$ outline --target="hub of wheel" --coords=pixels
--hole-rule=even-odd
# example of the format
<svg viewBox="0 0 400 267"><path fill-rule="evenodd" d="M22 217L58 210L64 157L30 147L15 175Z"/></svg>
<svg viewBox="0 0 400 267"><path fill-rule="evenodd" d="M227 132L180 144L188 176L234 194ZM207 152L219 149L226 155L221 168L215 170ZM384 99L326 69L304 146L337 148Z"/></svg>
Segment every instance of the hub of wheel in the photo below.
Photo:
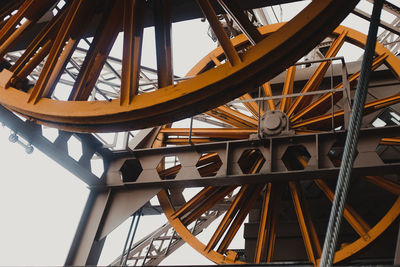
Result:
<svg viewBox="0 0 400 267"><path fill-rule="evenodd" d="M263 136L268 136L277 135L283 133L289 133L288 120L286 114L281 111L277 110L272 110L274 111L267 111L264 115L260 120L260 129Z"/></svg>

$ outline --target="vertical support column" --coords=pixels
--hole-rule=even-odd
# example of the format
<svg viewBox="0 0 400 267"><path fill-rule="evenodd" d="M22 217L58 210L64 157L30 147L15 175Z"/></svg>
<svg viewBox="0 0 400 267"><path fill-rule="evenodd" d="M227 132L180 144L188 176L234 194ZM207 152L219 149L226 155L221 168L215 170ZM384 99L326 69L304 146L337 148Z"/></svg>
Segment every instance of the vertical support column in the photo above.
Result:
<svg viewBox="0 0 400 267"><path fill-rule="evenodd" d="M397 240L396 248L395 253L394 260L393 264L396 266L400 265L400 223L399 225L399 230Z"/></svg>
<svg viewBox="0 0 400 267"><path fill-rule="evenodd" d="M111 189L106 192L97 192L91 191L90 193L80 221L75 235L66 260L65 265L97 265L106 237L100 240L96 240L97 233L102 224L102 220L111 194Z"/></svg>

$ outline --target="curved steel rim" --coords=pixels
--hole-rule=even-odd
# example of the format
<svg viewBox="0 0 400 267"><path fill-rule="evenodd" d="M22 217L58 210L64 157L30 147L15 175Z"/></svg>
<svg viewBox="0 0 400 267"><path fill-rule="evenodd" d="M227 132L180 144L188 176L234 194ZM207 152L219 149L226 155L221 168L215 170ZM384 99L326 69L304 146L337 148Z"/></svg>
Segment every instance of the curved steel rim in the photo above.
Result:
<svg viewBox="0 0 400 267"><path fill-rule="evenodd" d="M178 218L171 217L175 210L169 200L167 191L163 190L157 195L161 206L170 223L181 237L190 245L207 258L218 264L236 263L241 264L245 264L245 262L239 261L232 261L223 255L213 250L209 251L205 250L206 246L194 236ZM372 242L388 228L400 214L400 197L398 197L392 206L379 222L367 232L369 237L368 239L361 237L350 244L335 252L334 263L338 263L361 250ZM385 65L392 70L397 79L400 79L400 60L381 44L377 42L375 53L378 57L385 55ZM333 31L332 36L339 36L343 31L347 31L346 41L363 49L367 36L353 29L343 26L339 26ZM200 61L191 71L193 73L200 71L206 66L210 60L211 56L221 56L223 52L216 49ZM265 26L259 29L264 34L270 33L272 28L278 25L272 26ZM247 41L244 36L238 36L236 40L232 40L238 45ZM316 263L319 264L319 258Z"/></svg>
<svg viewBox="0 0 400 267"><path fill-rule="evenodd" d="M199 75L193 78L168 87L162 88L154 92L135 96L129 106L120 106L119 101L59 101L46 98L41 98L35 105L27 102L29 95L14 88L8 88L0 87L0 101L2 105L41 123L50 124L62 129L82 131L114 131L143 128L177 120L197 114L218 106L244 93L249 89L273 77L303 56L305 52L309 51L336 27L353 8L359 0L324 0L312 2L294 18L253 47L244 55L241 62L233 67L227 63Z"/></svg>

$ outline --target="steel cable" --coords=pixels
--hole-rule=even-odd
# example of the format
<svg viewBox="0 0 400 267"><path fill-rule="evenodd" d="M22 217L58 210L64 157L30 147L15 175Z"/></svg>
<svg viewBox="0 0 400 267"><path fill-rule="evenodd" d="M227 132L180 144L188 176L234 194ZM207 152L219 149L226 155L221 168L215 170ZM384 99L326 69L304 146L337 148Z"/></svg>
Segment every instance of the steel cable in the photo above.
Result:
<svg viewBox="0 0 400 267"><path fill-rule="evenodd" d="M350 179L356 150L365 102L367 93L371 67L375 50L377 33L378 27L380 23L380 16L384 0L375 0L366 44L364 57L362 63L359 81L357 85L354 101L353 108L350 119L348 133L347 133L341 167L340 169L331 211L321 258L319 267L331 266L332 264L336 249L337 238L340 230L340 226L349 186Z"/></svg>

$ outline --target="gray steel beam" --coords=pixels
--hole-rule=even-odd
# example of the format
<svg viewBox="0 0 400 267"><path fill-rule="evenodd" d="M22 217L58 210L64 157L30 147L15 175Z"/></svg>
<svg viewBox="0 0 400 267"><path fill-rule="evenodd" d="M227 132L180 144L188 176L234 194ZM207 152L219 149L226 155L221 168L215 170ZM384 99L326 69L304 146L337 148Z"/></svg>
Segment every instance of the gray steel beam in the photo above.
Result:
<svg viewBox="0 0 400 267"><path fill-rule="evenodd" d="M96 265L100 256L107 235L113 231L117 227L145 204L160 191L160 188L142 189L133 189L126 188L122 189L111 189L101 192L97 192L91 191L84 210L66 260L65 265Z"/></svg>
<svg viewBox="0 0 400 267"><path fill-rule="evenodd" d="M170 188L215 185L223 185L277 181L312 179L316 177L337 177L339 169L330 158L329 153L335 143L345 137L345 131L327 133L276 137L260 140L245 140L200 144L192 146L167 147L151 149L139 149L131 152L121 153L115 160L110 163L110 167L106 175L106 184L92 187L96 190L106 190L110 188L148 188L157 187ZM387 164L383 162L376 151L382 137L396 137L400 131L400 126L379 128L369 128L361 130L359 142L357 148L358 152L353 171L354 175L367 175L387 173L400 173L400 163ZM290 171L286 168L283 156L290 146L303 146L311 154L307 167L303 170ZM244 150L257 149L263 155L265 162L260 172L252 175L242 173L238 162ZM196 165L202 154L212 152L218 154L223 164L215 177L200 177ZM175 179L161 180L156 168L164 157L176 156L181 164L180 169ZM120 178L120 172L122 165L128 160L137 162L135 166L141 166L142 172L138 171L133 179L124 183Z"/></svg>

